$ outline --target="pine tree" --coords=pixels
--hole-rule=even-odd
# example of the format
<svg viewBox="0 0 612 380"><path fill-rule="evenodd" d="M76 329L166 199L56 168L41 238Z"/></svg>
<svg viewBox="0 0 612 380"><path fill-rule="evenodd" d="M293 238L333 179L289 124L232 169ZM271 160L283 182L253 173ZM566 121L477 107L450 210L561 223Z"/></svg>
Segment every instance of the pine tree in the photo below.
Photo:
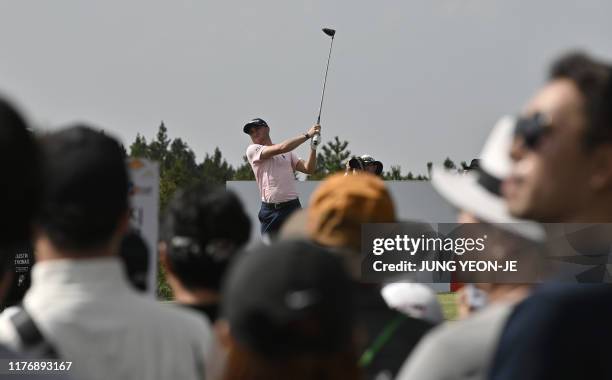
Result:
<svg viewBox="0 0 612 380"><path fill-rule="evenodd" d="M340 141L339 137L335 136L333 141L330 141L323 145L321 147L322 152L317 154L317 160L316 171L314 174L307 176L308 180L320 180L331 174L345 170L345 163L351 155L351 151L347 149L348 145L348 141Z"/></svg>
<svg viewBox="0 0 612 380"><path fill-rule="evenodd" d="M226 181L230 180L234 177L235 171L232 166L228 164L226 160L222 158L221 150L217 147L216 147L213 155L206 154L204 159L200 166L201 178L206 182L224 185Z"/></svg>
<svg viewBox="0 0 612 380"><path fill-rule="evenodd" d="M255 176L246 156L243 156L243 162L240 166L236 168L234 176L232 179L238 181L250 181L255 180Z"/></svg>
<svg viewBox="0 0 612 380"><path fill-rule="evenodd" d="M454 162L448 157L447 157L444 162L443 165L445 169L450 170L456 169L456 166Z"/></svg>

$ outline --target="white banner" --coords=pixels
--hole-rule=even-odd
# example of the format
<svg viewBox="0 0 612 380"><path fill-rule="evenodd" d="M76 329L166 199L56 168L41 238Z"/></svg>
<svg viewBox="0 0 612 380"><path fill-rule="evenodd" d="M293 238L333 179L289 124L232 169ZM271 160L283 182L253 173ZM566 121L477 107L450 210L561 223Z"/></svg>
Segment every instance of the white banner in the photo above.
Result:
<svg viewBox="0 0 612 380"><path fill-rule="evenodd" d="M147 246L149 253L149 269L147 285L147 292L152 296L156 296L157 290L157 279L158 251L157 251L159 220L158 216L159 210L159 167L158 163L144 159L134 158L128 160L131 181L130 186L130 222L132 227L139 231Z"/></svg>

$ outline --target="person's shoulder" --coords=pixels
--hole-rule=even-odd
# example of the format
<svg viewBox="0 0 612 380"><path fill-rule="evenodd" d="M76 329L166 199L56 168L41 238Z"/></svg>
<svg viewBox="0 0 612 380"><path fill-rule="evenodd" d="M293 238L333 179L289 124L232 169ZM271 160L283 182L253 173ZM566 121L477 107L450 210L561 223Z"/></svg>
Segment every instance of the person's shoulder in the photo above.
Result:
<svg viewBox="0 0 612 380"><path fill-rule="evenodd" d="M4 345L10 349L18 349L20 340L11 318L14 315L21 309L17 307L9 307L3 311L0 315L0 346Z"/></svg>
<svg viewBox="0 0 612 380"><path fill-rule="evenodd" d="M261 153L265 147L265 145L257 144L251 144L247 147L246 152L246 156L249 162L252 164L255 162L260 160L260 157Z"/></svg>
<svg viewBox="0 0 612 380"><path fill-rule="evenodd" d="M558 300L565 299L569 300L576 299L576 300L581 299L586 295L597 297L600 296L609 297L612 293L612 284L574 284L552 283L541 286L535 290L530 298L545 300Z"/></svg>
<svg viewBox="0 0 612 380"><path fill-rule="evenodd" d="M463 344L468 340L484 337L484 333L488 330L500 330L503 326L504 322L510 313L512 309L511 305L492 305L470 317L461 321L446 322L433 328L424 339L428 340L430 344L440 348L450 347L454 344Z"/></svg>
<svg viewBox="0 0 612 380"><path fill-rule="evenodd" d="M210 322L206 316L193 310L179 306L170 302L165 303L161 303L157 301L153 301L157 304L156 308L159 315L163 317L175 320L179 320L183 323L188 323L193 325L206 326L206 327L210 326Z"/></svg>
<svg viewBox="0 0 612 380"><path fill-rule="evenodd" d="M603 318L612 318L612 285L608 284L549 284L538 289L519 306L513 316L515 318L528 318L550 322L562 324L568 320L577 318L594 321L598 321ZM585 310L590 311L585 314Z"/></svg>
<svg viewBox="0 0 612 380"><path fill-rule="evenodd" d="M447 323L435 327L425 334L404 362L398 373L396 379L400 380L417 379L429 379L444 378L455 372L458 363L454 354L458 351L461 341L464 345L465 342L454 338L452 334L453 328ZM441 366L440 358L445 358Z"/></svg>
<svg viewBox="0 0 612 380"><path fill-rule="evenodd" d="M584 298L592 292L608 291L612 290L609 286L603 285L569 284L553 284L546 284L536 288L534 292L516 307L514 314L529 313L556 315L562 309L575 302L589 302L590 298Z"/></svg>
<svg viewBox="0 0 612 380"><path fill-rule="evenodd" d="M453 352L457 346L465 343L465 335L467 326L461 324L462 320L458 322L445 322L431 329L423 338L418 347L422 350L441 353L444 352Z"/></svg>
<svg viewBox="0 0 612 380"><path fill-rule="evenodd" d="M209 326L211 322L208 317L204 314L192 309L179 306L180 305L173 304L167 303L169 304L163 304L161 305L164 310L171 315L182 318L187 321L191 321L196 324L201 325L203 324Z"/></svg>
<svg viewBox="0 0 612 380"><path fill-rule="evenodd" d="M264 147L264 145L258 144L249 144L246 149L247 154L248 153L250 152L254 152L258 151Z"/></svg>
<svg viewBox="0 0 612 380"><path fill-rule="evenodd" d="M154 326L161 324L171 326L176 326L180 329L186 326L187 330L194 329L208 331L210 330L210 322L206 316L185 308L180 307L170 302L161 302L151 298L138 294L131 298L130 302L131 306L138 315L146 315L146 319L141 322L147 321Z"/></svg>

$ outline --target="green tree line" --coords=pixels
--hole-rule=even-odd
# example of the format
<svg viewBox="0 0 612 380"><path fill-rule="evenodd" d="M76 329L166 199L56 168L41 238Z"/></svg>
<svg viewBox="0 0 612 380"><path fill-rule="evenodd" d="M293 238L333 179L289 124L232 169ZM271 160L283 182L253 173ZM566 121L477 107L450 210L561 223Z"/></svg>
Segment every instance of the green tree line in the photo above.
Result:
<svg viewBox="0 0 612 380"><path fill-rule="evenodd" d="M197 163L195 153L186 142L179 138L170 138L167 127L162 120L156 136L148 140L139 133L129 147L129 155L133 157L146 158L158 162L160 166L160 207L163 211L174 192L180 188L194 184L206 182L222 185L229 180L256 180L245 155L242 159L242 163L235 168L224 159L220 150L217 146L212 154L206 153L202 161ZM315 174L307 176L306 180L320 180L334 173L344 171L346 163L353 156L348 148L349 143L337 136L320 147L317 156L317 169ZM427 162L425 174L409 172L403 175L400 165L390 165L388 170L383 173L383 179L388 180L411 180L424 181L429 180L433 163ZM443 164L446 169L460 170L451 159L447 157ZM464 161L460 165L463 170L468 167Z"/></svg>

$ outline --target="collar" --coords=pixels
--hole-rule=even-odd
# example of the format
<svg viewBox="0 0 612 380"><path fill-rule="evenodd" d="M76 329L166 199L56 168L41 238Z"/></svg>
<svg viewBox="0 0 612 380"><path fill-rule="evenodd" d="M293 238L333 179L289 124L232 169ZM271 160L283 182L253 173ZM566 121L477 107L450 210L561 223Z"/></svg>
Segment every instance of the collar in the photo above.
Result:
<svg viewBox="0 0 612 380"><path fill-rule="evenodd" d="M122 264L118 257L104 257L100 258L72 259L63 259L49 260L37 263L32 267L32 287L47 287L51 285L58 285L81 284L104 285L108 284L116 286L127 286L127 281Z"/></svg>

